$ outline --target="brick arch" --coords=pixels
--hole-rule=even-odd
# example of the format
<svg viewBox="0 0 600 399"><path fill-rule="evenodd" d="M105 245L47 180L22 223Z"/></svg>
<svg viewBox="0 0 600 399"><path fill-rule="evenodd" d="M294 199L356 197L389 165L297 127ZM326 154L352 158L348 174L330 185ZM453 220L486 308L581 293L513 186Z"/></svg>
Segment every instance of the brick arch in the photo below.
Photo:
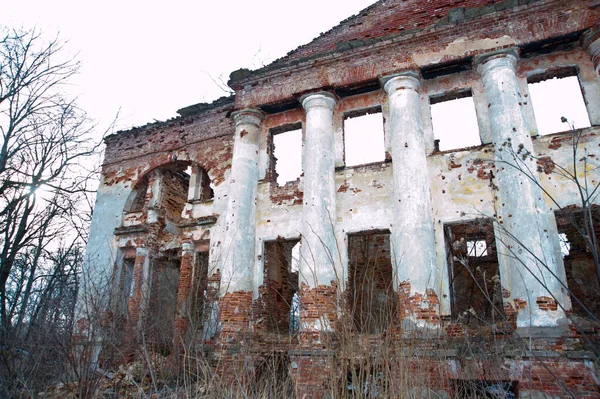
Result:
<svg viewBox="0 0 600 399"><path fill-rule="evenodd" d="M178 173L184 173L188 168L192 168L189 179L197 185L195 198L191 200L204 201L211 199L215 195L212 186L212 179L208 170L195 160L184 159L184 160L173 159L172 154L168 162L159 163L158 165L151 163L149 168L140 175L133 185L126 201L123 211L130 212L143 211L146 205L145 199L148 188L149 178L156 170L168 170ZM188 186L185 190L190 190Z"/></svg>

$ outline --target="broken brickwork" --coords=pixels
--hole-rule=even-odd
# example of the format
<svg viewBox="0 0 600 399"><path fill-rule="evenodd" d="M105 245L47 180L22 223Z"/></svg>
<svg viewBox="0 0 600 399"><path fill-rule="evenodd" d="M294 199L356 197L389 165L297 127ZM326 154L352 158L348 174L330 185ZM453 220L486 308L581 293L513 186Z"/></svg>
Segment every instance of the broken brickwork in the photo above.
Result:
<svg viewBox="0 0 600 399"><path fill-rule="evenodd" d="M407 392L417 396L463 397L501 390L509 397L573 396L600 397L597 366L600 301L597 272L598 205L600 109L600 6L592 1L382 0L271 64L254 71L240 69L229 76L233 96L183 108L174 119L124 131L106 138L106 151L89 240L86 266L99 281L112 281L110 307L127 360L135 356L135 344L143 338L154 352L177 358L191 346L201 349L221 376L251 384L262 376L270 363L284 380L291 377L297 397L316 397ZM542 135L529 88L532 83L576 75L589 125ZM431 105L467 97L473 101L479 141L463 149L443 141L443 152L432 121ZM383 143L377 159L348 167L345 123L375 112L377 124L360 134L365 151L383 126ZM279 186L273 136L298 129L302 132L301 175ZM449 119L458 137L463 131L460 115ZM548 93L558 102L563 93Z"/></svg>

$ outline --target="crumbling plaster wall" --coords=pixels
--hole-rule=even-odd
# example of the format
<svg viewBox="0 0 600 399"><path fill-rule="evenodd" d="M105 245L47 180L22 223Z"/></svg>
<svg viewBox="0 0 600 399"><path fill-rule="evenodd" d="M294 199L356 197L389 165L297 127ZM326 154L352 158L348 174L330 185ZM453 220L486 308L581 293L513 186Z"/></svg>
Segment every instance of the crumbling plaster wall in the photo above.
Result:
<svg viewBox="0 0 600 399"><path fill-rule="evenodd" d="M171 164L175 161L196 163L206 170L214 185L215 195L214 202L186 204L181 217L186 218L220 214L226 208L228 187L226 183L231 162L232 144L232 123L228 116L233 104L226 102L205 113L192 117L179 118L171 122L159 123L109 136L106 140L107 146L104 159L101 183L98 190L86 253L86 271L96 273L97 277L88 278L88 283L97 285L106 284L110 279L118 248L135 248L145 242L143 233L132 233L128 235L119 235L115 240L115 229L123 226L139 224L146 221L128 219L124 214L125 204L132 190L139 181L150 172L162 166ZM206 237L206 229L201 228L187 237L199 240Z"/></svg>
<svg viewBox="0 0 600 399"><path fill-rule="evenodd" d="M137 247L144 236L139 234L113 240L113 230L121 225L124 205L133 186L150 171L174 160L196 162L206 168L211 179L215 184L215 199L206 203L187 203L182 216L188 220L223 213L227 203L227 182L232 140L226 133L233 129L229 121L212 133L221 137L204 139L198 144L185 145L175 140L169 149L155 153L151 146L166 142L171 135L185 138L189 133L172 127L160 130L158 140L154 138L158 132L152 130L110 138L104 168L103 181L98 193L97 207L88 248L88 260L107 265L114 263L116 247ZM381 106L384 123L387 127L388 112L385 93L381 89L373 92L340 99L334 110L334 119L337 210L335 228L340 255L340 288L344 288L347 276L347 234L369 230L389 229L391 217L391 164L387 162L344 168L343 117L347 112ZM449 298L443 224L494 215L492 145L478 147L428 155L428 165L431 181L437 252L437 285L444 298ZM256 237L253 296L257 299L264 272L263 242L283 238L290 239L299 237L302 215L301 204L303 177L282 187L267 179L272 157L267 143L271 128L285 124L304 123L304 113L300 108L267 116L260 132L259 179L257 198ZM472 70L453 75L425 80L420 98L421 111L429 153L433 150L433 134L428 98L465 88L472 89L482 141L489 135L479 78ZM549 69L558 57L560 65L577 66L584 72L590 69L590 61L578 49L555 56L542 56L520 62L522 80L540 70ZM537 155L561 165L570 165L572 155L569 143L564 134L535 137L534 146ZM545 189L565 206L579 203L571 182L548 171L553 168L547 165L545 171L539 175ZM215 225L186 228L183 237L194 242L211 237L211 265L216 269L220 255L220 238L224 233L218 218ZM585 93L597 91L598 81L583 72L580 76ZM595 138L595 129L591 128L585 133L582 147ZM441 299L441 314L450 314L449 300ZM597 109L598 105L588 96L588 108ZM532 118L533 114L529 104L525 113ZM389 155L389 139L386 135L386 151ZM547 205L553 210L553 202L547 197ZM147 144L142 144L146 137L152 137ZM595 158L587 158L595 166ZM595 122L594 115L590 113L590 119Z"/></svg>
<svg viewBox="0 0 600 399"><path fill-rule="evenodd" d="M387 99L382 89L373 92L340 99L334 110L335 153L337 198L336 233L342 266L340 286L344 286L347 274L347 234L360 231L389 228L391 201L391 168L385 163L348 168L344 168L343 116L347 112L381 106L386 130L388 123ZM431 182L435 222L437 258L437 284L446 299L449 295L443 224L470 220L483 216L492 217L494 213L494 147L490 144L466 149L456 149L428 156L428 165ZM292 238L298 237L302 215L302 207L288 202L278 203L271 193L276 183L264 182L259 185L259 195L257 225L257 260L255 268L255 294L262 283L261 242L279 237ZM428 152L433 152L433 130L428 98L470 89L474 99L480 136L483 143L490 143L489 122L481 79L473 69L465 72L425 80L420 98L421 111ZM593 67L588 55L580 49L519 60L520 82L523 90L527 92L527 77L562 66L574 66L583 73L579 75L584 93L596 93L599 83L589 72ZM572 155L563 133L549 136L537 136L534 140L535 155L543 160L548 157L559 165L570 165ZM553 173L546 167L545 172L538 174L546 190L564 206L580 203L573 183ZM271 127L287 123L303 122L302 113L297 109L266 117L261 139L265 143ZM270 166L267 146L261 148L261 168L263 177ZM298 181L281 188L284 194L302 192L302 177ZM533 136L537 135L531 104L525 104L525 111ZM600 109L597 98L587 94L588 109ZM449 301L441 299L441 314L450 314ZM550 198L545 198L550 211L555 208ZM597 124L594 114L590 113L591 124ZM389 153L389 138L386 134L386 153ZM592 128L586 136L595 134ZM595 158L588 162L593 165Z"/></svg>

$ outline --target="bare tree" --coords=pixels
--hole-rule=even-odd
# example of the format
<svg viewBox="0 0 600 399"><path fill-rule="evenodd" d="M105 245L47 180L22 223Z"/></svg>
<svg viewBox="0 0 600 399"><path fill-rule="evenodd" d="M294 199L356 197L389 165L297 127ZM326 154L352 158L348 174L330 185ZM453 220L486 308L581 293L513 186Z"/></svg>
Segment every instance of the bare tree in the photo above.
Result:
<svg viewBox="0 0 600 399"><path fill-rule="evenodd" d="M77 274L82 261L82 255L91 211L89 193L95 172L90 157L96 153L99 143L93 141L92 133L95 127L88 117L66 93L66 84L79 70L80 63L66 52L63 41L57 38L47 41L36 29L25 31L0 27L0 339L0 347L8 374L3 376L11 383L18 383L18 370L10 370L16 349L20 355L30 352L32 342L70 336L73 310L77 287ZM40 331L49 332L47 336L40 338ZM7 388L0 383L0 394ZM52 333L47 329L53 325Z"/></svg>

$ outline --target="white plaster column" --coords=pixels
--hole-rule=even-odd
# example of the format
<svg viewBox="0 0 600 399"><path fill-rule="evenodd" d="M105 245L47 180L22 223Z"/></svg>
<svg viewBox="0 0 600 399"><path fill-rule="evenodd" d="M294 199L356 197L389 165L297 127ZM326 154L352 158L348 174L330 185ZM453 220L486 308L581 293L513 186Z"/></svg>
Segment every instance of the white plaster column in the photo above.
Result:
<svg viewBox="0 0 600 399"><path fill-rule="evenodd" d="M253 271L255 259L255 228L256 196L258 177L258 170L259 148L258 141L260 126L263 116L260 111L252 109L245 109L234 113L233 117L235 124L235 135L226 214L225 238L221 253L222 261L221 295L242 291L251 293L253 289Z"/></svg>
<svg viewBox="0 0 600 399"><path fill-rule="evenodd" d="M553 327L566 323L564 312L559 308L555 310L541 310L539 305L551 298L561 301L562 295L559 280L554 276L559 276L558 264L550 235L557 233L550 226L537 174L536 161L525 154L533 153L533 146L525 115L523 100L515 70L517 59L517 53L510 50L479 57L476 61L478 71L482 78L489 111L492 141L495 149L496 176L498 189L497 202L497 221L495 228L502 286L512 294L506 299L517 313L517 327L523 333L534 332L539 327Z"/></svg>
<svg viewBox="0 0 600 399"><path fill-rule="evenodd" d="M382 79L388 98L389 114L388 133L390 137L393 172L393 204L394 216L391 229L391 247L395 261L395 287L400 295L401 316L404 329L425 328L435 328L439 323L439 304L437 295L436 272L436 253L430 182L427 166L425 137L422 126L419 99L419 89L421 85L418 73L411 71Z"/></svg>
<svg viewBox="0 0 600 399"><path fill-rule="evenodd" d="M305 95L301 98L301 102L306 112L306 118L304 152L304 183L302 229L302 239L299 268L300 272L300 284L304 283L310 288L314 288L320 285L331 285L332 281L337 281L336 265L339 263L334 228L336 220L335 185L335 152L333 118L333 111L336 101L332 94L324 92Z"/></svg>
<svg viewBox="0 0 600 399"><path fill-rule="evenodd" d="M590 54L594 65L597 77L600 77L600 27L591 31L584 39L583 46L586 51Z"/></svg>

